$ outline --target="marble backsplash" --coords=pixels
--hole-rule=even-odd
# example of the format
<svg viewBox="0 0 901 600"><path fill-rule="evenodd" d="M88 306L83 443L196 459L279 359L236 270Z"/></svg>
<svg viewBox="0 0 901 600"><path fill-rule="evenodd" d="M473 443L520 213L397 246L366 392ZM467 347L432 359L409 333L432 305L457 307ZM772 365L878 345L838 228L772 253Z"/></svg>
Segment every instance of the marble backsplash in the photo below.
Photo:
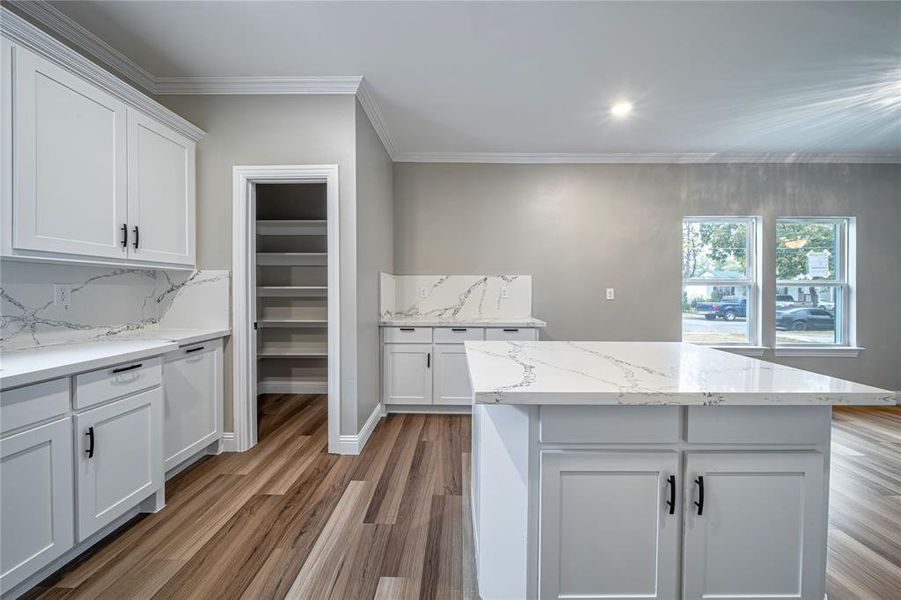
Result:
<svg viewBox="0 0 901 600"><path fill-rule="evenodd" d="M217 329L229 327L229 295L230 275L228 271L202 271L186 272L9 262L4 261L0 267L0 349L6 351L61 343L93 340L144 332L160 328ZM52 284L66 284L71 286L70 306L53 305Z"/></svg>
<svg viewBox="0 0 901 600"><path fill-rule="evenodd" d="M380 273L380 318L385 319L401 317L431 317L441 319L486 319L502 317L531 317L532 305L532 277L527 275L395 275ZM424 297L420 296L423 289Z"/></svg>

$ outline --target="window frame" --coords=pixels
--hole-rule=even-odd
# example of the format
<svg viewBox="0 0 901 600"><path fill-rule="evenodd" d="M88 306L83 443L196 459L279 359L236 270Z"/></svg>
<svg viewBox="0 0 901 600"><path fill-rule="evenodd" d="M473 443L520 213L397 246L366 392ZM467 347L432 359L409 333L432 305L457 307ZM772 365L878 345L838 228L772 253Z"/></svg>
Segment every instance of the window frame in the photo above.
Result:
<svg viewBox="0 0 901 600"><path fill-rule="evenodd" d="M702 285L707 287L724 286L748 287L748 305L746 310L747 340L742 342L688 342L699 345L717 348L743 349L759 348L762 339L761 296L762 287L760 283L762 275L759 253L762 245L761 235L762 233L761 216L723 216L687 216L683 215L681 233L684 237L684 225L691 223L738 223L747 225L746 273L744 279L711 279L685 278L683 273L680 291L680 306L682 292L687 285ZM684 342L684 332L680 318L680 336Z"/></svg>
<svg viewBox="0 0 901 600"><path fill-rule="evenodd" d="M856 312L854 304L856 265L856 252L851 251L856 245L854 217L818 217L785 216L776 218L775 231L781 223L822 224L837 225L837 242L836 271L830 280L801 280L775 279L773 302L780 287L810 287L839 289L838 295L833 294L833 298L840 298L839 310L835 311L836 322L835 333L835 341L831 343L779 343L774 320L773 326L773 346L775 350L790 350L808 349L814 352L821 350L827 352L831 349L851 348L856 347ZM774 259L778 248L773 244Z"/></svg>

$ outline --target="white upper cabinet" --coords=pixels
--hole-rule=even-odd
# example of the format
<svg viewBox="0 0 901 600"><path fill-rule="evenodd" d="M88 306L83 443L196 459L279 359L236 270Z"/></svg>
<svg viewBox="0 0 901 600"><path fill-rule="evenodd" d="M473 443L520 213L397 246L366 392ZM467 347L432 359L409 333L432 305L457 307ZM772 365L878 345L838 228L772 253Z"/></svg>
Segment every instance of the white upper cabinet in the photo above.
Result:
<svg viewBox="0 0 901 600"><path fill-rule="evenodd" d="M121 259L126 258L126 250L122 244L123 227L127 222L126 175L126 105L112 96L56 65L20 47L13 47L12 51L14 80L13 89L13 169L12 244L15 249Z"/></svg>
<svg viewBox="0 0 901 600"><path fill-rule="evenodd" d="M2 220L2 256L19 259L137 266L191 268L195 260L195 139L180 133L192 127L145 98L135 99L135 91L100 85L70 69L3 38L3 169L4 181ZM122 101L123 97L156 115L166 113L161 120Z"/></svg>
<svg viewBox="0 0 901 600"><path fill-rule="evenodd" d="M195 144L187 138L134 109L128 109L128 174L129 256L137 260L184 264L194 264L195 208Z"/></svg>

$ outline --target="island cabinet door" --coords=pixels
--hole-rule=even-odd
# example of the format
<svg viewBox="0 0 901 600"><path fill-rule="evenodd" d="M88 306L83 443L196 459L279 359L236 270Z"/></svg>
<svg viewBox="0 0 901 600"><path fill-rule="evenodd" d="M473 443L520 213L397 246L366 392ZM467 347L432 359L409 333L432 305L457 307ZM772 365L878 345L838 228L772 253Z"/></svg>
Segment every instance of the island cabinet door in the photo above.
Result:
<svg viewBox="0 0 901 600"><path fill-rule="evenodd" d="M432 372L433 360L431 344L384 344L383 349L383 401L388 404L432 404Z"/></svg>
<svg viewBox="0 0 901 600"><path fill-rule="evenodd" d="M563 451L542 454L539 560L539 586L541 598L676 599L677 584L680 513L678 493L680 476L678 454L674 452L636 453Z"/></svg>
<svg viewBox="0 0 901 600"><path fill-rule="evenodd" d="M814 452L745 453L690 453L686 459L684 502L685 507L683 565L684 599L750 598L823 600L824 592L826 533L826 497L822 455Z"/></svg>

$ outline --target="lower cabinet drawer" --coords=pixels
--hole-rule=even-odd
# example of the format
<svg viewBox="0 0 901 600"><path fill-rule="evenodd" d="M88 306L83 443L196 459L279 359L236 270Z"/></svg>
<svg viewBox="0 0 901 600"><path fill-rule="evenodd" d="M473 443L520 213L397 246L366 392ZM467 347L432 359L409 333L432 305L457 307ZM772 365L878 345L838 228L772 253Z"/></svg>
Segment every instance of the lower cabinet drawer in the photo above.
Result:
<svg viewBox="0 0 901 600"><path fill-rule="evenodd" d="M831 406L694 406L687 409L687 442L692 443L707 443L730 444L734 443L781 444L809 444L824 443L828 442L831 423Z"/></svg>
<svg viewBox="0 0 901 600"><path fill-rule="evenodd" d="M0 433L4 433L66 413L69 409L70 403L70 379L66 377L41 383L20 387L2 392L0 400Z"/></svg>
<svg viewBox="0 0 901 600"><path fill-rule="evenodd" d="M75 377L75 409L81 409L131 394L160 385L162 381L162 357L155 357L80 374Z"/></svg>
<svg viewBox="0 0 901 600"><path fill-rule="evenodd" d="M388 343L432 343L432 327L383 327L382 332L383 342Z"/></svg>
<svg viewBox="0 0 901 600"><path fill-rule="evenodd" d="M675 442L679 440L681 430L680 419L681 409L677 406L542 406L540 410L540 442L545 443L654 443Z"/></svg>
<svg viewBox="0 0 901 600"><path fill-rule="evenodd" d="M463 327L445 328L434 328L434 343L461 343L465 341L479 341L484 340L485 330L478 327Z"/></svg>
<svg viewBox="0 0 901 600"><path fill-rule="evenodd" d="M535 328L486 328L485 340L492 341L538 341L538 330Z"/></svg>

